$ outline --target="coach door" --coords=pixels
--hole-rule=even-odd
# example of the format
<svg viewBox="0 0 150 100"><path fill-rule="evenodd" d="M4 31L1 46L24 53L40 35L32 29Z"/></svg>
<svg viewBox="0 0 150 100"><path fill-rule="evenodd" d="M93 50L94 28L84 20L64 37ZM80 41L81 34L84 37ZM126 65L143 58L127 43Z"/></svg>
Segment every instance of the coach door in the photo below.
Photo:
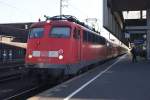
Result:
<svg viewBox="0 0 150 100"><path fill-rule="evenodd" d="M75 38L76 42L76 46L77 56L77 60L80 61L81 59L81 30L79 28L75 28L74 32L74 36L73 37Z"/></svg>

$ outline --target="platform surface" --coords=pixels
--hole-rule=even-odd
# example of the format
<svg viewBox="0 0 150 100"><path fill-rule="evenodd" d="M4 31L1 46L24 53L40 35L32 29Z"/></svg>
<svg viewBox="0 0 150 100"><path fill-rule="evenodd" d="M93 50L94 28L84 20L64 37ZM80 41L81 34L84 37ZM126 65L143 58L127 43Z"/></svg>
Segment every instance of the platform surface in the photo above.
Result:
<svg viewBox="0 0 150 100"><path fill-rule="evenodd" d="M136 63L132 63L129 55L125 55L118 58L108 62L102 65L100 65L96 68L86 73L68 81L62 84L37 95L28 99L29 100L150 100L150 61L143 60L141 59L137 62Z"/></svg>

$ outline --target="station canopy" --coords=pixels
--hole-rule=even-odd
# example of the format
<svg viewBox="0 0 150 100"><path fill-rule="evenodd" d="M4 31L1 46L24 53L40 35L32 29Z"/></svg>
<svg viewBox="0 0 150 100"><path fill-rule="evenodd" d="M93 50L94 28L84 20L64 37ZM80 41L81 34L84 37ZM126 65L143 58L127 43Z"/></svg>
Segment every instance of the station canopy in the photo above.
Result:
<svg viewBox="0 0 150 100"><path fill-rule="evenodd" d="M125 28L124 31L130 33L130 39L132 40L142 38L144 37L147 31L148 30L144 29L147 25L147 10L149 10L150 8L150 0L108 0L107 5L110 9L111 7L111 11L115 13L117 12L120 16L122 20L124 27ZM137 29L138 28L140 29Z"/></svg>
<svg viewBox="0 0 150 100"><path fill-rule="evenodd" d="M108 5L111 6L112 10L117 11L130 11L145 10L150 9L150 0L108 0Z"/></svg>

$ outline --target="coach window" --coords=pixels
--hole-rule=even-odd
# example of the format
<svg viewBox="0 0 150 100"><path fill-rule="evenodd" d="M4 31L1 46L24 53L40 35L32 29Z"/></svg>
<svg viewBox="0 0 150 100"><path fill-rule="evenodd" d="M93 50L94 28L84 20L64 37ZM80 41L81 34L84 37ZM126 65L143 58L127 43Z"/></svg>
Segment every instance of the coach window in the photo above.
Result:
<svg viewBox="0 0 150 100"><path fill-rule="evenodd" d="M39 38L43 36L44 30L43 28L32 28L29 33L29 38Z"/></svg>
<svg viewBox="0 0 150 100"><path fill-rule="evenodd" d="M70 35L70 30L72 30L68 27L53 27L50 32L49 35L50 37L63 38L68 38Z"/></svg>
<svg viewBox="0 0 150 100"><path fill-rule="evenodd" d="M106 40L102 37L101 38L101 44L105 45L106 44Z"/></svg>
<svg viewBox="0 0 150 100"><path fill-rule="evenodd" d="M78 30L75 28L74 30L73 37L76 39L80 39L80 30Z"/></svg>
<svg viewBox="0 0 150 100"><path fill-rule="evenodd" d="M95 37L96 37L95 34L92 34L92 42L95 43L96 43L95 40L96 42Z"/></svg>
<svg viewBox="0 0 150 100"><path fill-rule="evenodd" d="M103 43L105 46L106 42L106 39L104 37L103 39Z"/></svg>
<svg viewBox="0 0 150 100"><path fill-rule="evenodd" d="M93 42L93 34L90 32L88 32L88 42L92 42L91 43Z"/></svg>
<svg viewBox="0 0 150 100"><path fill-rule="evenodd" d="M79 29L78 31L78 38L79 40L81 36L80 31Z"/></svg>
<svg viewBox="0 0 150 100"><path fill-rule="evenodd" d="M99 36L95 35L95 43L98 44L98 40Z"/></svg>
<svg viewBox="0 0 150 100"><path fill-rule="evenodd" d="M87 31L83 31L83 42L88 42L88 32Z"/></svg>

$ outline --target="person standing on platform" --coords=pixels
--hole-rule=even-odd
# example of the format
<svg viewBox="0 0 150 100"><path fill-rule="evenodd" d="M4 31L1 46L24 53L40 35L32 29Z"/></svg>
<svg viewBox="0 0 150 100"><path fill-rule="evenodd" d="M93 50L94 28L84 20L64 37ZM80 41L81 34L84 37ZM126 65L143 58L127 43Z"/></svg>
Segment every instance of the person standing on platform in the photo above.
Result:
<svg viewBox="0 0 150 100"><path fill-rule="evenodd" d="M132 56L132 62L137 62L137 52L135 47L134 46L131 50Z"/></svg>

